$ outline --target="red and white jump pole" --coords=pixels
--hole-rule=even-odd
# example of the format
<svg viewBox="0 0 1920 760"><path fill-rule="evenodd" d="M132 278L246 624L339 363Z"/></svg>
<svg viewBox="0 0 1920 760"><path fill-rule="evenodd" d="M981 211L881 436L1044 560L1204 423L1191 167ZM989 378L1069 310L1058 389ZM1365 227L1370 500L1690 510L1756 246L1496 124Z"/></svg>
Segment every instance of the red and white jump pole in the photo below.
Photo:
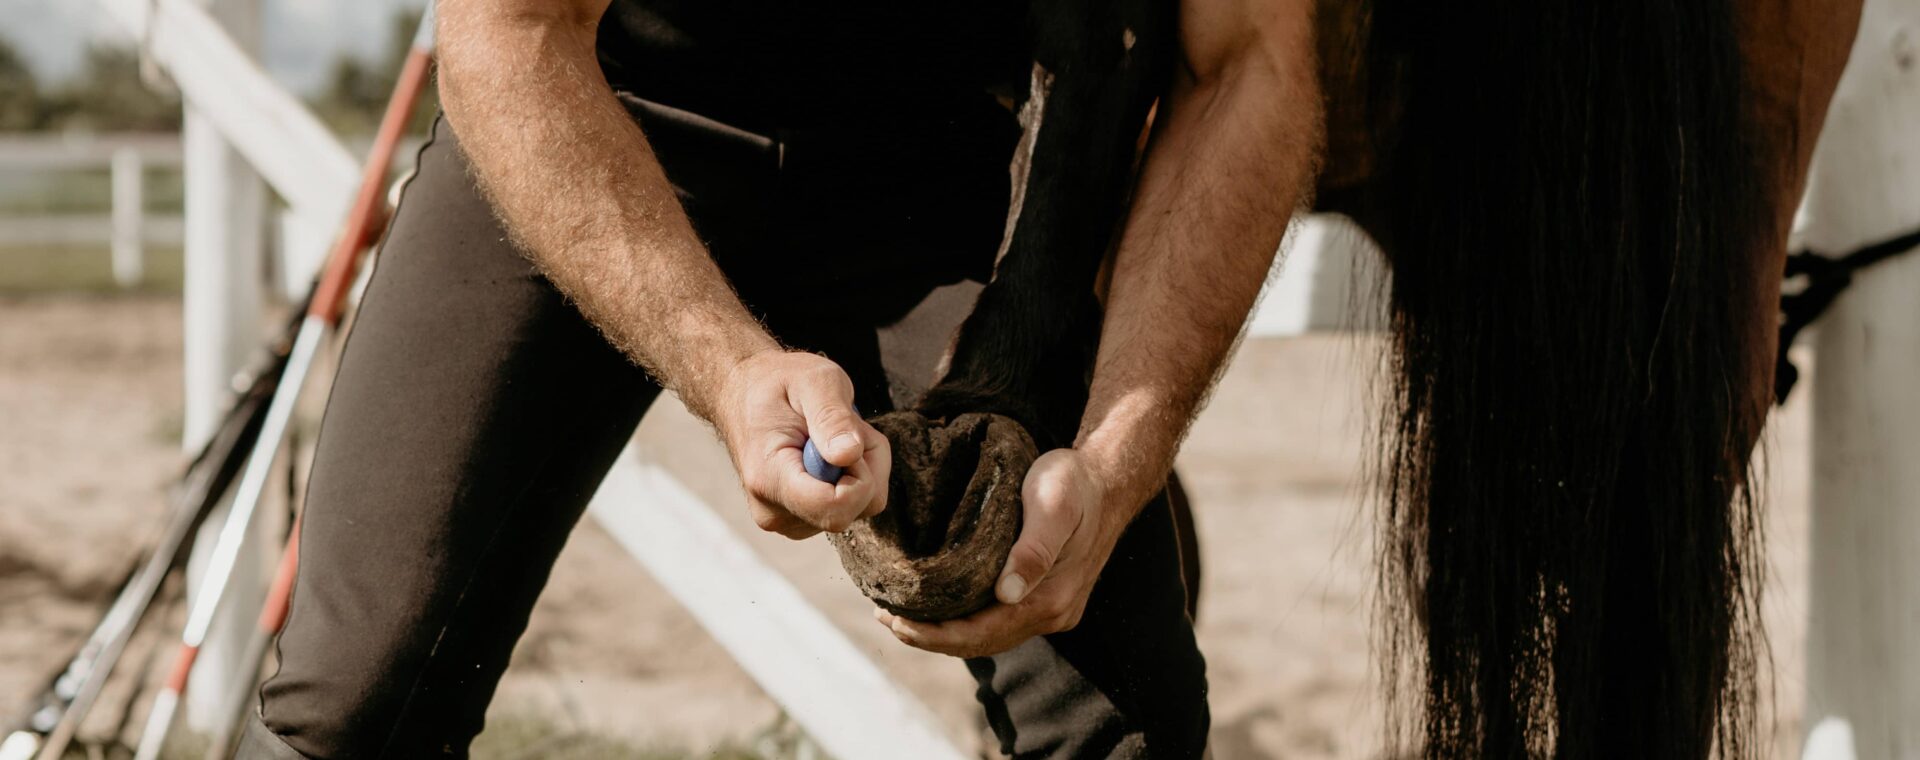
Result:
<svg viewBox="0 0 1920 760"><path fill-rule="evenodd" d="M213 549L197 597L191 607L174 665L151 710L134 760L156 760L171 728L192 667L221 603L255 513L267 486L273 463L291 421L300 393L325 336L340 323L347 295L356 280L364 251L374 243L385 223L384 189L389 166L419 97L428 80L433 44L432 11L429 5L391 98L365 165L358 192L329 258L299 331L264 424L239 483L233 503Z"/></svg>

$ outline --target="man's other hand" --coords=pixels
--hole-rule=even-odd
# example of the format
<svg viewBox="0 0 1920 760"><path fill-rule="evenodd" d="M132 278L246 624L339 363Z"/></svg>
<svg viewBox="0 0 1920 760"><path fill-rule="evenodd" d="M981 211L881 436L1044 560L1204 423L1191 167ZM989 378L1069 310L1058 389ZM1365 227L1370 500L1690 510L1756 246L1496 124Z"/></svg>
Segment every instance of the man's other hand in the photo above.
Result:
<svg viewBox="0 0 1920 760"><path fill-rule="evenodd" d="M1034 461L1023 485L1023 528L996 586L997 603L964 618L937 623L909 620L876 608L876 619L902 642L921 649L959 657L983 657L1009 650L1035 636L1070 630L1078 625L1091 593L1127 522L1119 516L1134 513L1111 508L1112 496L1080 450L1056 448Z"/></svg>
<svg viewBox="0 0 1920 760"><path fill-rule="evenodd" d="M823 532L842 532L857 519L879 513L885 505L892 458L888 441L854 411L852 381L836 363L820 356L802 352L766 351L751 356L732 369L721 391L715 420L742 482L755 525L795 540ZM836 483L823 483L805 472L801 449L810 437L826 461L845 470Z"/></svg>

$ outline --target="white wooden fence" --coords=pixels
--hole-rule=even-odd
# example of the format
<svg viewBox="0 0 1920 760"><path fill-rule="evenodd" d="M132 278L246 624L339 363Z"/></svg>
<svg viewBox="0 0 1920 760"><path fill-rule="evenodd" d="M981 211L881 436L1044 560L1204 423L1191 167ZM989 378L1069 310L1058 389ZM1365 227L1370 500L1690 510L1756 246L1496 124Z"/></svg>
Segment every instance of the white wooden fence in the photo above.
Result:
<svg viewBox="0 0 1920 760"><path fill-rule="evenodd" d="M1861 271L1818 326L1813 406L1809 621L1805 721L1811 728L1805 760L1913 760L1920 757L1920 251L1911 251ZM1807 194L1796 224L1796 242L1827 253L1842 253L1920 227L1920 0L1867 0L1851 60L1840 82L1816 151Z"/></svg>
<svg viewBox="0 0 1920 760"><path fill-rule="evenodd" d="M0 245L108 245L110 252L114 282L125 289L139 284L145 276L145 247L149 244L177 244L182 240L184 225L179 215L151 217L145 212L144 177L148 167L179 168L183 159L178 135L129 133L104 135L70 135L28 134L0 136L0 173L27 172L79 172L106 169L111 179L108 214L0 215Z"/></svg>

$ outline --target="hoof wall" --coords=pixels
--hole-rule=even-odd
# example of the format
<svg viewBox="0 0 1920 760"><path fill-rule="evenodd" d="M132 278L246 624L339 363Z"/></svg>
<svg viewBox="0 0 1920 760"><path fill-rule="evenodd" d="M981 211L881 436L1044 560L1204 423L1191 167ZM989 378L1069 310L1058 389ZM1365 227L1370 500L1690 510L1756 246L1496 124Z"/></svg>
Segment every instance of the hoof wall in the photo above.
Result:
<svg viewBox="0 0 1920 760"><path fill-rule="evenodd" d="M994 586L1021 526L1021 493L1027 471L1039 452L1023 426L1001 415L970 413L940 422L910 411L886 414L870 421L891 443L893 460L887 508L872 518L858 521L844 533L829 536L847 572L864 594L889 612L915 620L936 621L961 617L988 606L994 599Z"/></svg>

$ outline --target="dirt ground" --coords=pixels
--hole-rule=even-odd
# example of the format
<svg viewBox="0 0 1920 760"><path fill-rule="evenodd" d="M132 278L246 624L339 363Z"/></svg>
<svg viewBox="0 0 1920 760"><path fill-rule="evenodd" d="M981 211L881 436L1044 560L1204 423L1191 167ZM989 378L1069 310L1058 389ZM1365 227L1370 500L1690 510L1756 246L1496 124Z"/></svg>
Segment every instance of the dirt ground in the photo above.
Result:
<svg viewBox="0 0 1920 760"><path fill-rule="evenodd" d="M1185 448L1179 465L1194 498L1206 571L1197 632L1209 663L1216 758L1371 758L1381 711L1373 695L1367 622L1370 611L1369 531L1358 479L1365 435L1364 407L1376 343L1352 337L1248 341ZM0 715L8 715L77 642L161 513L163 490L183 463L177 442L180 414L180 310L171 298L70 298L0 299ZM532 719L650 747L710 748L748 740L777 723L778 709L700 628L606 533L588 521L565 553L495 703L497 725ZM970 680L959 662L904 648L879 629L822 540L793 544L753 532L717 444L684 411L664 406L645 423L641 435L673 447L681 476L874 659L932 707L964 747L982 746ZM1769 438L1770 575L1767 600L1781 756L1797 745L1806 587L1806 411L1799 402L1777 417Z"/></svg>

